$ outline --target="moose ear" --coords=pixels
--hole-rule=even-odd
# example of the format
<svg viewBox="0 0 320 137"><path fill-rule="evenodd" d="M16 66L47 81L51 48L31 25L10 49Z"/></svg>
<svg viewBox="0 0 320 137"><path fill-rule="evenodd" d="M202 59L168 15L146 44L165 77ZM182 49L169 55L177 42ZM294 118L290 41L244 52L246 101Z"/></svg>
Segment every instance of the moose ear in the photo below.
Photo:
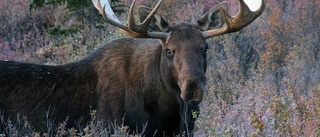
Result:
<svg viewBox="0 0 320 137"><path fill-rule="evenodd" d="M157 31L166 32L168 31L170 27L167 21L162 18L159 14L155 14L153 17L153 19L149 25L148 30L149 31ZM144 6L139 6L139 10L140 20L141 22L145 20L151 11L152 9L148 7Z"/></svg>
<svg viewBox="0 0 320 137"><path fill-rule="evenodd" d="M225 23L225 21L222 13L218 5L212 7L208 12L201 16L201 17L197 22L199 26L200 26L202 30L207 30L214 29L222 27ZM219 4L227 11L228 11L228 2L224 1Z"/></svg>

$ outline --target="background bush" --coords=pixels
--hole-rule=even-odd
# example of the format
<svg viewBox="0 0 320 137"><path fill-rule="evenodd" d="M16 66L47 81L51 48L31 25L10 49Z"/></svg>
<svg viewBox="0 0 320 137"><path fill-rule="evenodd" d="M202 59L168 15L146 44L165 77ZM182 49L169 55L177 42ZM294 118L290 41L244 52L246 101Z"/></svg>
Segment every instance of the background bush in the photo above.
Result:
<svg viewBox="0 0 320 137"><path fill-rule="evenodd" d="M268 0L265 12L255 21L247 27L238 32L212 38L208 40L211 46L209 52L209 66L207 74L208 79L207 92L204 100L201 105L202 110L196 126L196 136L320 136L320 47L319 43L320 25L320 1L316 0L303 1L299 0L290 0L284 1ZM105 23L94 8L90 0L86 1L57 0L47 1L36 0L32 1L22 0L13 0L9 1L0 1L0 60L11 60L47 64L65 64L83 57L99 46L105 41L123 36L117 29ZM177 1L165 0L159 12L168 19L171 24L183 22L195 22L199 16L216 4L216 1L201 1L187 0ZM127 11L127 6L133 1L126 0L122 1L115 1L114 7L118 8L120 12ZM238 0L229 0L232 14L237 12ZM138 0L137 4L152 6L158 1ZM126 21L126 12L119 14L121 20Z"/></svg>

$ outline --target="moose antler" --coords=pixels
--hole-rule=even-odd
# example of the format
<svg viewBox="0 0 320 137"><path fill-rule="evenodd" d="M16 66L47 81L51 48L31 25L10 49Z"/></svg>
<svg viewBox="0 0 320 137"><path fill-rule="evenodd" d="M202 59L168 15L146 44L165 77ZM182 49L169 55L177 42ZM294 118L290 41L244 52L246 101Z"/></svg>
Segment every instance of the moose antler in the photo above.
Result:
<svg viewBox="0 0 320 137"><path fill-rule="evenodd" d="M97 0L92 0L94 5L99 11L106 20L106 21L115 26L119 28L126 34L133 37L142 38L157 38L162 39L166 38L170 34L163 32L149 32L148 27L151 22L153 17L162 3L162 0L160 0L157 4L152 10L144 21L140 24L136 24L134 20L133 10L136 0L134 0L130 7L128 15L128 26L127 26L120 22L113 12L109 3L107 0L103 1ZM265 6L265 0L260 0L262 1L259 9L253 12L249 8L245 3L244 0L240 0L240 7L237 15L233 17L229 15L227 11L219 4L219 7L222 13L225 20L225 25L218 29L207 30L202 32L203 36L206 38L208 38L224 34L238 31L246 26L252 22L261 15L264 10Z"/></svg>
<svg viewBox="0 0 320 137"><path fill-rule="evenodd" d="M258 17L261 15L264 10L265 6L265 4L264 0L260 0L262 1L259 9L254 12L252 12L243 0L239 0L240 2L240 7L238 12L236 16L232 17L231 17L225 9L219 4L219 7L222 12L223 15L226 23L225 24L224 26L218 29L214 29L205 31L202 32L204 37L207 38L208 38L224 34L238 31L246 26L252 22Z"/></svg>
<svg viewBox="0 0 320 137"><path fill-rule="evenodd" d="M157 4L152 10L147 17L142 23L138 24L135 23L134 19L133 10L136 0L134 0L130 7L130 9L128 15L128 26L125 25L120 22L117 18L114 13L111 9L111 7L108 1L104 1L104 3L100 3L100 0L92 0L92 1L94 5L99 11L106 20L106 21L115 26L119 28L126 34L133 37L142 38L156 38L163 39L167 37L169 33L159 32L150 32L148 31L148 27L150 23L152 20L152 18L157 11L160 6L163 0L159 0ZM103 4L103 7L100 5Z"/></svg>

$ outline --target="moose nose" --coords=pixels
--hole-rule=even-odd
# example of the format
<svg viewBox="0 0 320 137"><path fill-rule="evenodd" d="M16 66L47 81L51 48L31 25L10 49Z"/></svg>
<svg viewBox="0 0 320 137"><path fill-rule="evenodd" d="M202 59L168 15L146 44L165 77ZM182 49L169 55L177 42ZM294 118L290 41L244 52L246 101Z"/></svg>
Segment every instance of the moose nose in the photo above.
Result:
<svg viewBox="0 0 320 137"><path fill-rule="evenodd" d="M195 100L191 100L189 104L196 105L197 105L203 100L201 99L193 99Z"/></svg>
<svg viewBox="0 0 320 137"><path fill-rule="evenodd" d="M183 101L187 103L198 104L202 101L204 88L204 83L203 83L198 80L188 80L181 83L180 87L181 91L181 92L180 96Z"/></svg>

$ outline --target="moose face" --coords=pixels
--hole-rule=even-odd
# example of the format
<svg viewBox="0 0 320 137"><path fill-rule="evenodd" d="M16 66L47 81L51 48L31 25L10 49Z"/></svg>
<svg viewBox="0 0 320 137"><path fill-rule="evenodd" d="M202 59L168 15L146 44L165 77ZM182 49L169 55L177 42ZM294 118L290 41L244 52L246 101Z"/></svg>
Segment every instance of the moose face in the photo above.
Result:
<svg viewBox="0 0 320 137"><path fill-rule="evenodd" d="M205 75L207 64L207 52L208 46L205 39L202 35L200 30L196 27L184 26L180 26L180 27L173 29L170 34L163 47L164 56L166 57L167 66L171 72L172 77L177 84L180 89L180 96L182 100L186 103L190 103L197 104L201 102L205 88L205 82L206 80Z"/></svg>

